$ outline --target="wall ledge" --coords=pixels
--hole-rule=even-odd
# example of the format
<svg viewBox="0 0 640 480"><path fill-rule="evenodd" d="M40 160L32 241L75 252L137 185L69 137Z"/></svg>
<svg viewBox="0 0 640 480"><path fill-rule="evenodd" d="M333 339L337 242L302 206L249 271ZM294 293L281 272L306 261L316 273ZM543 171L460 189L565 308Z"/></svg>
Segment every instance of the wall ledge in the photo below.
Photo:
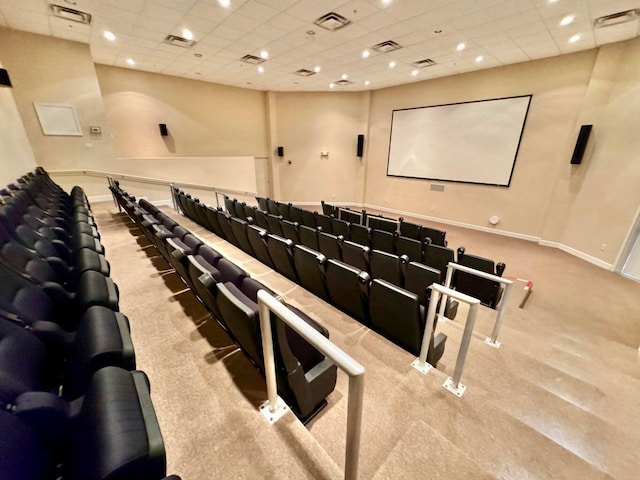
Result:
<svg viewBox="0 0 640 480"><path fill-rule="evenodd" d="M542 246L545 246L555 248L570 254L590 263L607 270L611 271L615 271L614 265L592 256L585 253L562 243L544 240L541 239L538 243Z"/></svg>

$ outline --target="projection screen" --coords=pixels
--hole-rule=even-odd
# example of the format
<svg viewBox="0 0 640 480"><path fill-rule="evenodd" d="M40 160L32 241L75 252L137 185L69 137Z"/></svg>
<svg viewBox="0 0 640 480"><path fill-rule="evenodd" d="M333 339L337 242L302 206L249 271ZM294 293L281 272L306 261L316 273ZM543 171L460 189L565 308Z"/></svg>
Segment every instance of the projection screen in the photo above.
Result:
<svg viewBox="0 0 640 480"><path fill-rule="evenodd" d="M532 95L513 97L397 110L393 110L387 174L392 176L503 186L509 187Z"/></svg>

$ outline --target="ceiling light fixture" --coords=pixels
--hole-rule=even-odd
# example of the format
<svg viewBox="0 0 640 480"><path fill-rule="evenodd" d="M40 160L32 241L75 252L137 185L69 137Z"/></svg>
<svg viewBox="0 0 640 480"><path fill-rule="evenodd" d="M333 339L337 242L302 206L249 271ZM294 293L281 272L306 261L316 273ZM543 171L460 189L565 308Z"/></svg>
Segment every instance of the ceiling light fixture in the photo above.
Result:
<svg viewBox="0 0 640 480"><path fill-rule="evenodd" d="M456 46L456 50L459 52L464 50L466 47L466 45L463 41Z"/></svg>
<svg viewBox="0 0 640 480"><path fill-rule="evenodd" d="M476 63L481 63L484 59L485 58L481 55L480 55L476 57L475 60Z"/></svg>
<svg viewBox="0 0 640 480"><path fill-rule="evenodd" d="M413 76L417 76L419 72L417 69L413 69L415 70L412 70L411 75Z"/></svg>
<svg viewBox="0 0 640 480"><path fill-rule="evenodd" d="M575 18L573 15L566 15L568 16L563 17L560 22L559 21L560 26L566 26L572 23L574 23L573 22Z"/></svg>
<svg viewBox="0 0 640 480"><path fill-rule="evenodd" d="M218 0L219 5L225 8L229 7L231 2L229 1L231 0Z"/></svg>
<svg viewBox="0 0 640 480"><path fill-rule="evenodd" d="M114 41L116 40L116 36L110 31L104 31L103 35L105 39L106 39L110 41Z"/></svg>
<svg viewBox="0 0 640 480"><path fill-rule="evenodd" d="M396 62L395 61L391 61L391 63L390 61L388 65L389 67L390 68L394 68L396 66Z"/></svg>
<svg viewBox="0 0 640 480"><path fill-rule="evenodd" d="M583 37L579 34L576 34L569 38L569 43L575 43L581 40L582 38Z"/></svg>
<svg viewBox="0 0 640 480"><path fill-rule="evenodd" d="M266 60L267 59L269 58L269 54L268 51L264 50L263 49L260 53L260 57Z"/></svg>
<svg viewBox="0 0 640 480"><path fill-rule="evenodd" d="M341 79L343 80L347 80L348 76L345 72L344 74L341 75Z"/></svg>
<svg viewBox="0 0 640 480"><path fill-rule="evenodd" d="M332 90L335 86L335 82L334 84L333 82L329 84L329 86Z"/></svg>
<svg viewBox="0 0 640 480"><path fill-rule="evenodd" d="M193 40L194 37L192 32L189 29L185 28L182 31L182 37L188 40Z"/></svg>
<svg viewBox="0 0 640 480"><path fill-rule="evenodd" d="M369 80L365 80L364 85L365 83L365 87L366 86L370 85L370 81Z"/></svg>
<svg viewBox="0 0 640 480"><path fill-rule="evenodd" d="M262 66L258 66L257 70L258 70L259 73L263 73L264 71L264 67Z"/></svg>
<svg viewBox="0 0 640 480"><path fill-rule="evenodd" d="M314 68L314 72L319 73L321 69L320 66L316 65Z"/></svg>
<svg viewBox="0 0 640 480"><path fill-rule="evenodd" d="M364 51L363 49L361 56L362 54L362 58L368 58L370 55L370 51L366 49Z"/></svg>
<svg viewBox="0 0 640 480"><path fill-rule="evenodd" d="M126 61L127 64L131 66L134 66L136 64L134 60L132 58L128 58Z"/></svg>

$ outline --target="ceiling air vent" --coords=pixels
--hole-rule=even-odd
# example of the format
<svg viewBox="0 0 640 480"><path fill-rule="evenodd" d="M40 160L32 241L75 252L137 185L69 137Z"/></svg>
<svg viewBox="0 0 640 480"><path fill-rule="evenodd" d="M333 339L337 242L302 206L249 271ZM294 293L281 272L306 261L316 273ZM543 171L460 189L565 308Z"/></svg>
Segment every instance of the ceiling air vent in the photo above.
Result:
<svg viewBox="0 0 640 480"><path fill-rule="evenodd" d="M428 58L426 59L419 60L417 61L412 63L412 65L418 68L423 68L432 66L436 64L437 63L433 60Z"/></svg>
<svg viewBox="0 0 640 480"><path fill-rule="evenodd" d="M77 10L54 4L50 4L51 10L54 16L67 20L85 24L91 24L92 16L91 14Z"/></svg>
<svg viewBox="0 0 640 480"><path fill-rule="evenodd" d="M602 16L595 19L594 24L595 27L604 27L616 25L623 23L629 22L637 19L640 14L640 9L633 9L625 11L619 12L608 15Z"/></svg>
<svg viewBox="0 0 640 480"><path fill-rule="evenodd" d="M349 80L343 79L342 79L335 82L334 81L335 85L343 86L347 86L353 84L353 82Z"/></svg>
<svg viewBox="0 0 640 480"><path fill-rule="evenodd" d="M184 48L189 48L193 47L197 42L193 40L189 40L185 38L174 35L169 35L164 39L164 43Z"/></svg>
<svg viewBox="0 0 640 480"><path fill-rule="evenodd" d="M311 70L305 69L301 69L299 70L294 72L294 74L305 77L311 76L315 74L316 72Z"/></svg>
<svg viewBox="0 0 640 480"><path fill-rule="evenodd" d="M248 54L239 59L243 62L255 65L257 65L262 63L266 60L260 57Z"/></svg>
<svg viewBox="0 0 640 480"><path fill-rule="evenodd" d="M399 49L403 47L402 46L392 40L388 40L375 45L371 48L373 49L379 53L386 53L394 51Z"/></svg>
<svg viewBox="0 0 640 480"><path fill-rule="evenodd" d="M334 12L330 12L322 16L314 21L314 24L331 31L335 31L344 27L352 23L351 21L341 15Z"/></svg>

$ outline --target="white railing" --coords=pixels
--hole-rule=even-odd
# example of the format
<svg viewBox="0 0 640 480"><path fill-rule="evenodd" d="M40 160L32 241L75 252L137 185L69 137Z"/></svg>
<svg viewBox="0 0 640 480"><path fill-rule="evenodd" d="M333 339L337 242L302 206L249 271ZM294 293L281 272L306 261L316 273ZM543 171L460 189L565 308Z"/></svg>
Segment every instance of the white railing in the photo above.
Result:
<svg viewBox="0 0 640 480"><path fill-rule="evenodd" d="M464 331L459 349L453 376L448 378L442 386L460 398L467 388L460 381L473 332L477 310L480 301L475 298L443 286L439 284L432 284L426 323L421 346L420 356L411 364L414 368L425 375L433 367L427 363L427 357L435 319L438 300L442 294L442 303L447 300L447 296L469 305Z"/></svg>
<svg viewBox="0 0 640 480"><path fill-rule="evenodd" d="M493 329L490 337L487 336L484 343L494 348L499 348L501 344L497 339L502 323L503 317L513 284L513 280L501 277L464 266L449 261L446 276L445 287L450 288L454 270L458 270L467 273L505 285L505 289L497 311ZM447 299L446 294L443 297L439 313L440 318L444 318L444 312Z"/></svg>
<svg viewBox="0 0 640 480"><path fill-rule="evenodd" d="M263 408L272 421L276 416L280 416L287 411L283 401L277 396L277 387L270 312L274 312L279 318L287 324L349 376L345 458L345 472L344 479L349 480L356 480L358 476L359 449L361 436L362 404L364 389L364 367L348 355L323 335L264 290L259 290L258 295L259 313L267 388L268 399Z"/></svg>

